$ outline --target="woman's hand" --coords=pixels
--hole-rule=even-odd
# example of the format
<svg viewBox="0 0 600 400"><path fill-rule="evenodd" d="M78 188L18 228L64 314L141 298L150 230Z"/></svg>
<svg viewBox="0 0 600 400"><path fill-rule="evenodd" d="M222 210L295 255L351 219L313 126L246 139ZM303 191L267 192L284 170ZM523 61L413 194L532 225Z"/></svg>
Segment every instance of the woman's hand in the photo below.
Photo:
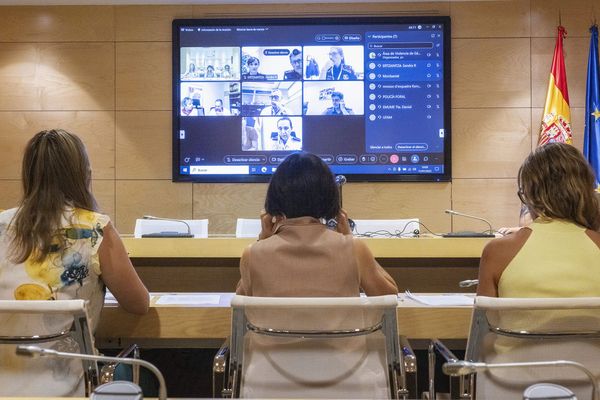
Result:
<svg viewBox="0 0 600 400"><path fill-rule="evenodd" d="M284 219L283 217L275 217L263 210L260 215L261 223L261 231L259 235L258 240L262 240L267 238L273 235L276 223L277 223Z"/></svg>
<svg viewBox="0 0 600 400"><path fill-rule="evenodd" d="M337 222L336 231L344 235L352 235L352 231L349 224L347 212L343 209L340 209L340 211L336 218Z"/></svg>

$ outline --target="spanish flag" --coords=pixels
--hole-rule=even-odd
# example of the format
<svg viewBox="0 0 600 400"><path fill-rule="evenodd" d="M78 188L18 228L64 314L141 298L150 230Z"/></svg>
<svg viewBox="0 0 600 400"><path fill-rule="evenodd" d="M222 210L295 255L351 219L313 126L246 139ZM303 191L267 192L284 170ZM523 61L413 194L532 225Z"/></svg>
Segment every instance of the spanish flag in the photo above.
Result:
<svg viewBox="0 0 600 400"><path fill-rule="evenodd" d="M566 31L563 26L558 26L558 34L554 54L546 99L538 142L538 147L549 142L561 142L572 144L572 135L570 123L570 111L566 72L564 63L563 40L566 35Z"/></svg>

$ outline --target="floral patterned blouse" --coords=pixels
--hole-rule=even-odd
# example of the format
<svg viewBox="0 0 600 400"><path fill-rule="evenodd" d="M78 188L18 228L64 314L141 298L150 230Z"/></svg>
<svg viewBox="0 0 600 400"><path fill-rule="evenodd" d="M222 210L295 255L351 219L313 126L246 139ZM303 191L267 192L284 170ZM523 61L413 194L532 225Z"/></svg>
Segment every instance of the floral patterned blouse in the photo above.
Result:
<svg viewBox="0 0 600 400"><path fill-rule="evenodd" d="M101 272L99 261L98 250L103 238L103 229L110 221L108 216L82 209L68 209L63 216L61 229L57 233L65 240L62 248L58 239L52 247L51 252L41 263L29 259L20 264L12 263L7 257L11 240L10 223L17 212L16 208L0 212L0 300L54 300L83 299L88 300L88 310L91 320L92 330L96 328L104 298L104 286L100 278ZM20 395L35 396L83 396L83 386L81 362L76 360L65 360L49 358L40 358L28 359L16 356L12 345L0 345L0 396ZM0 315L0 335L14 335L26 322L15 321L13 317ZM44 346L62 351L77 351L77 345L68 339L48 343ZM55 319L51 325L57 325Z"/></svg>

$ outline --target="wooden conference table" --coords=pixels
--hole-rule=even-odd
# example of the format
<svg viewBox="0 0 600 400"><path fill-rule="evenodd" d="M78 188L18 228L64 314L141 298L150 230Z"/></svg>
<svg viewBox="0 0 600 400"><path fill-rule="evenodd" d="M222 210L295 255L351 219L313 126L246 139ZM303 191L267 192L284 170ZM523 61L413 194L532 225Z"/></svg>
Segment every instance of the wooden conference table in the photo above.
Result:
<svg viewBox="0 0 600 400"><path fill-rule="evenodd" d="M231 310L229 306L233 293L153 293L149 313L143 316L136 316L127 313L117 305L111 304L105 305L96 334L98 347L123 347L131 343L137 343L142 346L161 347L213 347L230 334ZM450 339L467 339L472 310L472 306L430 306L421 304L400 294L397 311L399 334L411 339L427 339L431 338Z"/></svg>
<svg viewBox="0 0 600 400"><path fill-rule="evenodd" d="M241 239L230 237L219 237L203 239L183 239L151 238L137 239L130 237L124 237L124 242L134 265L149 290L155 292L234 292L239 276L239 259L245 247L252 243L255 239ZM378 261L395 278L401 292L408 289L414 292L429 292L433 293L465 291L472 293L472 289L460 289L457 282L467 279L475 279L482 249L490 239L484 238L447 238L422 236L418 238L374 238L364 239Z"/></svg>

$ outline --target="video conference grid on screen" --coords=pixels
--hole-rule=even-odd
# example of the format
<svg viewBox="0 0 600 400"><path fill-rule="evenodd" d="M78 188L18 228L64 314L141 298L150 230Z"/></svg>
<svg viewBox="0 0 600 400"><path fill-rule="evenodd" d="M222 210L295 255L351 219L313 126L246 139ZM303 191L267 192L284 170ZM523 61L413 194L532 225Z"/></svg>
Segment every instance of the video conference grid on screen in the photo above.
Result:
<svg viewBox="0 0 600 400"><path fill-rule="evenodd" d="M364 180L401 180L404 176L416 180L448 180L449 159L445 121L444 72L444 23L439 23L294 25L271 25L262 22L249 25L206 25L189 21L174 21L177 37L174 52L174 87L175 99L174 180L217 181L258 181L268 179L282 160L293 151L305 150L320 155L337 175L359 176Z"/></svg>

